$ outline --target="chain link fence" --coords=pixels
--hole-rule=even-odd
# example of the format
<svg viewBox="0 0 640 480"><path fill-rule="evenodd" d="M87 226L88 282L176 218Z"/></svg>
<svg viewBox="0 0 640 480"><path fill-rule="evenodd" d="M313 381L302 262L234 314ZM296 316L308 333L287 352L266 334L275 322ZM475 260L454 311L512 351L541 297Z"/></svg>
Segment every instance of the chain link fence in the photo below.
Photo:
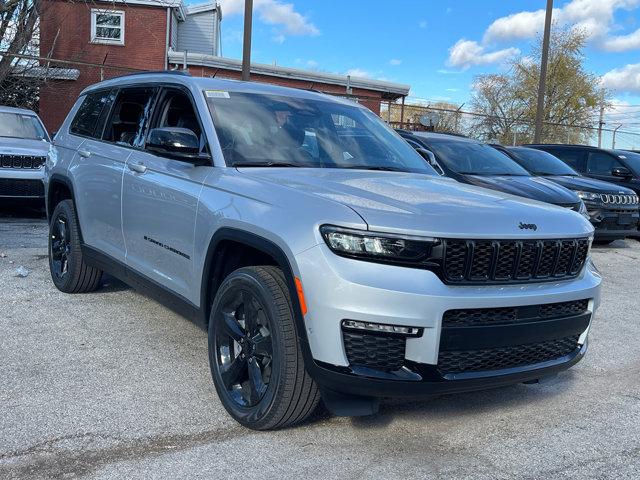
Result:
<svg viewBox="0 0 640 480"><path fill-rule="evenodd" d="M460 135L478 139L482 141L507 145L519 145L533 142L534 125L530 121L482 114L459 109L396 102L385 102L382 108L381 117L394 128L417 131L430 131ZM640 132L630 131L620 127L614 128L585 125L573 125L545 122L543 126L543 143L585 144L596 146L600 145L604 148L640 149Z"/></svg>

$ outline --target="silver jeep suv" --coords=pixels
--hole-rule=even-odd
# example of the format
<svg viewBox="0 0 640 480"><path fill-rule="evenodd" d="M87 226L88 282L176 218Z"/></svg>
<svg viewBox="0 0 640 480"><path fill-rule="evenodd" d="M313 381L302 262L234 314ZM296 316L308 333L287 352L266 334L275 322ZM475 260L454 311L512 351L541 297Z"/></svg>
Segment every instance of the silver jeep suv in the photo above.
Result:
<svg viewBox="0 0 640 480"><path fill-rule="evenodd" d="M61 127L46 166L45 180L50 231L49 254L53 283L65 293L91 292L100 286L102 272L109 272L208 328L210 366L215 387L225 408L240 423L254 429L275 429L302 421L315 410L320 400L334 413L353 416L376 412L379 397L420 395L478 389L519 382L532 382L574 365L586 352L588 330L599 301L601 277L588 256L594 228L580 214L565 209L459 183L437 175L410 146L368 109L343 99L271 85L192 77L175 73L148 73L109 80L85 89Z"/></svg>

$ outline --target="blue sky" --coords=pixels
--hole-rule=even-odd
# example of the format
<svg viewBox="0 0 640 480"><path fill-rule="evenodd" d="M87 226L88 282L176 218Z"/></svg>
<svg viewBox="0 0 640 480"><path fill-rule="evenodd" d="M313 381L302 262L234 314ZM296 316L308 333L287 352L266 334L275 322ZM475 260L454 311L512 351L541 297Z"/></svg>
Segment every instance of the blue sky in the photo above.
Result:
<svg viewBox="0 0 640 480"><path fill-rule="evenodd" d="M509 59L518 55L527 56L533 39L542 28L545 0L489 0L427 1L423 0L367 1L255 0L253 50L253 61L339 73L347 73L409 84L413 97L431 100L447 100L460 104L469 100L473 78L478 74L504 71ZM555 0L554 19L561 24L582 27L590 37L586 53L586 68L603 77L603 82L613 93L616 106L609 114L612 120L640 118L640 0ZM221 0L223 10L222 43L224 57L241 58L243 0Z"/></svg>

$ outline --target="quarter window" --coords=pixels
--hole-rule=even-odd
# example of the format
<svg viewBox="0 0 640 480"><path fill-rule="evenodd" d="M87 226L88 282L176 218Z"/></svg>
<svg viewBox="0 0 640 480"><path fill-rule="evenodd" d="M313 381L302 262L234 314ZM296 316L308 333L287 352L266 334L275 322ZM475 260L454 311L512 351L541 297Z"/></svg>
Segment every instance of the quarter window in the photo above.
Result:
<svg viewBox="0 0 640 480"><path fill-rule="evenodd" d="M95 43L104 43L120 45L124 45L124 11L92 9L91 14L91 41Z"/></svg>

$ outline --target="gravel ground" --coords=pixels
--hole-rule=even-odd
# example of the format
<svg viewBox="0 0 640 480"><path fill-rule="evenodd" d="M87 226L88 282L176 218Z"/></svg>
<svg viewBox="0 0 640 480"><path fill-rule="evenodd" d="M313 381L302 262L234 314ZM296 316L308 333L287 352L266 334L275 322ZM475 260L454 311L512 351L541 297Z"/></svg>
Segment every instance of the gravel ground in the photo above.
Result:
<svg viewBox="0 0 640 480"><path fill-rule="evenodd" d="M308 424L284 431L257 433L238 426L226 414L216 396L207 365L206 334L196 326L111 278L99 293L71 296L58 292L50 281L46 256L46 225L37 211L0 213L0 282L3 294L0 315L0 478L214 478L280 477L331 478L506 478L640 478L640 352L635 341L640 335L639 301L637 276L640 260L640 242L616 242L612 248L596 248L593 258L605 277L603 304L592 327L590 349L584 361L548 382L408 402L386 401L377 416L355 419L322 416ZM17 266L27 267L28 277L16 277Z"/></svg>

